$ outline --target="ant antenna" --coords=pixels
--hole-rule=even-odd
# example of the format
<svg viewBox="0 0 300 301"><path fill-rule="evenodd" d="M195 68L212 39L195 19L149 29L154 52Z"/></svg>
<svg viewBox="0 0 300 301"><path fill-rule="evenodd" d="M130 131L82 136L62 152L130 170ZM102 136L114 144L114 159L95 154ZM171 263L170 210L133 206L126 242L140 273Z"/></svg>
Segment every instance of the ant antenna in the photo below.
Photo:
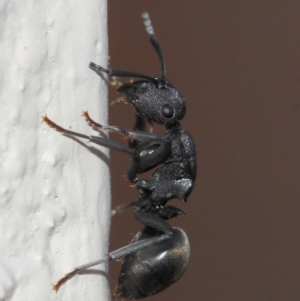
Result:
<svg viewBox="0 0 300 301"><path fill-rule="evenodd" d="M89 68L96 72L97 74L101 74L103 72L108 74L110 78L111 77L132 77L148 79L148 80L155 81L155 79L154 78L140 73L123 70L114 69L108 68L110 69L106 69L92 62L89 63Z"/></svg>
<svg viewBox="0 0 300 301"><path fill-rule="evenodd" d="M164 60L161 47L157 38L154 32L154 28L153 28L149 14L146 12L142 14L142 19L143 17L145 27L147 32L150 36L150 41L154 48L159 58L160 63L162 72L162 74L161 78L164 79L165 79L166 73L166 69Z"/></svg>
<svg viewBox="0 0 300 301"><path fill-rule="evenodd" d="M97 73L99 75L103 73L107 73L109 77L132 77L141 78L149 80L156 82L158 80L157 79L147 75L135 72L123 70L109 68L109 69L104 68L92 62L90 62L89 67L91 69ZM157 38L154 32L154 29L152 25L151 20L148 13L146 12L142 14L142 16L146 30L150 36L150 41L156 52L159 58L160 63L162 72L161 79L165 80L166 76L166 69L161 47Z"/></svg>

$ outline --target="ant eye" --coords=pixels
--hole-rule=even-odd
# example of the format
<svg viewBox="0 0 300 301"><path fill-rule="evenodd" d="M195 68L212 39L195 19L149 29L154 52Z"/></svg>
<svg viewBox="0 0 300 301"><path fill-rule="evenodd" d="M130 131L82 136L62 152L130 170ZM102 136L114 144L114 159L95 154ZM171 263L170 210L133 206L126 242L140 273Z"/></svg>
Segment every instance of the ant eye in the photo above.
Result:
<svg viewBox="0 0 300 301"><path fill-rule="evenodd" d="M148 90L148 84L145 82L141 83L139 83L135 85L133 85L134 88L134 92L138 95L140 95L146 93Z"/></svg>
<svg viewBox="0 0 300 301"><path fill-rule="evenodd" d="M147 88L147 83L145 81L143 84L142 82L140 86L143 88Z"/></svg>
<svg viewBox="0 0 300 301"><path fill-rule="evenodd" d="M161 113L165 118L169 118L173 117L174 113L174 111L173 107L167 104L166 104L162 107L161 111Z"/></svg>

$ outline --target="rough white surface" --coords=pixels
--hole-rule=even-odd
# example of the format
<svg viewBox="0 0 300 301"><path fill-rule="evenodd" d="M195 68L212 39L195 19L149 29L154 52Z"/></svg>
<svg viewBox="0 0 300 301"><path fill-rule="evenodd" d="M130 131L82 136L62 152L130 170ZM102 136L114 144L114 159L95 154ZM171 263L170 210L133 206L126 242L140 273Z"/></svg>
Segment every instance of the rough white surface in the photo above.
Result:
<svg viewBox="0 0 300 301"><path fill-rule="evenodd" d="M105 0L68 1L62 0L51 1L45 0L2 0L0 4L0 16L1 24L0 47L1 84L0 95L0 181L0 300L99 300L104 301L109 298L108 283L106 277L98 273L89 273L77 276L61 287L57 294L52 289L51 284L77 266L103 257L107 251L110 204L108 153L106 149L94 152L78 142L63 136L41 122L41 116L45 114L59 124L90 135L92 131L81 117L82 110L88 110L92 118L107 125L107 92L105 82L88 68L89 61L93 61L103 66L107 65L107 9ZM105 272L105 264L96 268Z"/></svg>

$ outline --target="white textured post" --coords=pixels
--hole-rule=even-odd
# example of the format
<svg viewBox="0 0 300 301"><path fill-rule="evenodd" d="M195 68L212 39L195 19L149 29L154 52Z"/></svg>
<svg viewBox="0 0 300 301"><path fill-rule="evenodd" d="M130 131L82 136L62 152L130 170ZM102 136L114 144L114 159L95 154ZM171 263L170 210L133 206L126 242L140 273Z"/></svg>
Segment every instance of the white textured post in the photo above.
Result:
<svg viewBox="0 0 300 301"><path fill-rule="evenodd" d="M28 0L19 1L3 0L1 4L0 68L0 164L0 300L99 300L104 301L109 299L108 281L105 276L107 265L103 264L97 267L102 273L91 271L75 277L64 284L56 294L52 289L52 284L75 267L100 258L107 254L110 205L108 150L89 144L85 148L85 140L81 143L65 137L41 122L41 117L46 114L54 121L63 126L79 132L91 134L92 130L81 116L82 110L88 110L92 118L107 125L107 89L104 81L87 67L91 60L106 68L107 62L107 8L105 0L68 1Z"/></svg>

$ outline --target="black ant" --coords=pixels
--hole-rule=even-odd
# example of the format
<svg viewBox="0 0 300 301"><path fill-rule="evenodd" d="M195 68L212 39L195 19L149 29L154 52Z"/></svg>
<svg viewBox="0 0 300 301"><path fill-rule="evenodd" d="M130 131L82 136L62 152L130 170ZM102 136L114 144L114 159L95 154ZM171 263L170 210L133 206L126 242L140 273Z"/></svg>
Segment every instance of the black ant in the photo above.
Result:
<svg viewBox="0 0 300 301"><path fill-rule="evenodd" d="M83 113L89 125L98 130L105 130L117 132L129 139L129 145L127 146L103 137L85 135L62 128L53 122L46 116L42 118L49 126L65 135L85 138L96 144L128 154L131 160L127 173L128 180L136 186L140 194L138 200L120 207L119 212L131 206L135 209L134 217L145 226L133 239L129 245L110 253L107 257L79 267L62 278L53 286L56 291L66 281L82 271L98 264L124 257L116 293L116 295L125 298L137 299L153 295L165 289L180 278L186 267L189 259L190 249L188 238L183 230L171 227L166 220L185 214L181 210L173 206L167 206L166 202L176 197L185 203L193 188L196 176L196 147L190 134L180 126L179 120L183 120L186 110L185 100L176 88L165 77L166 72L165 65L160 45L156 37L148 14L144 12L143 17L146 29L150 36L150 40L159 58L162 72L161 77L155 78L142 74L128 71L112 69L106 69L93 63L88 66L98 74L106 73L111 77L129 77L142 78L140 80L122 85L116 90L126 96L126 101L133 105L136 111L136 122L133 130L128 130L115 126L104 126L97 123L90 118L87 112ZM146 121L164 125L166 129L165 135L161 136L146 132ZM158 166L162 165L156 169L149 180L139 178L138 175Z"/></svg>

